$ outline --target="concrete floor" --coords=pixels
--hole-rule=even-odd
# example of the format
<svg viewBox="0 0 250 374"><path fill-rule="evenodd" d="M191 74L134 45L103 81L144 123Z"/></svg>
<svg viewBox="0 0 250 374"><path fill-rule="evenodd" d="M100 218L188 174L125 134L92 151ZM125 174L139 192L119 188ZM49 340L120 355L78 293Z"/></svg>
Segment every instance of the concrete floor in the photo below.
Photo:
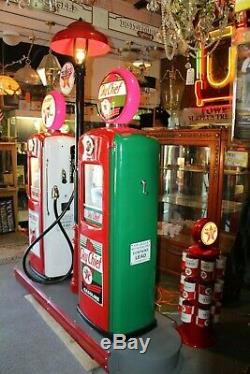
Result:
<svg viewBox="0 0 250 374"><path fill-rule="evenodd" d="M87 373L67 348L41 318L25 298L26 292L16 281L13 276L13 268L26 243L22 243L23 247L19 247L19 254L13 258L9 257L8 263L3 261L0 268L0 374L7 374L81 374ZM211 349L201 350L182 346L179 357L179 363L172 374L250 374L250 292L246 290L242 292L240 301L232 307L223 308L222 319L216 330L218 341L215 347ZM101 368L93 371L97 374L105 373ZM1 237L0 250L5 246ZM177 315L171 313L171 317L177 318ZM9 245L12 242L9 237Z"/></svg>
<svg viewBox="0 0 250 374"><path fill-rule="evenodd" d="M24 251L28 244L28 237L24 233L16 232L15 233L11 233L5 234L0 235L0 264L5 264L9 263L14 262L22 257Z"/></svg>

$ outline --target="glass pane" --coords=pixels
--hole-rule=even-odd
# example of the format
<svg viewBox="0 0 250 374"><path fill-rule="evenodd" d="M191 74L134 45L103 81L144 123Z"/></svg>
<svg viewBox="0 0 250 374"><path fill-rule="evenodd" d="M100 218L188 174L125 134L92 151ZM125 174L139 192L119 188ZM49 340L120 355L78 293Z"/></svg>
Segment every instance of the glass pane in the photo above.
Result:
<svg viewBox="0 0 250 374"><path fill-rule="evenodd" d="M250 194L249 181L250 174L249 165L248 152L245 150L237 150L232 148L228 148L225 153L224 177L223 186L222 216L221 229L226 232L236 233L237 231L239 219L242 207L246 197Z"/></svg>
<svg viewBox="0 0 250 374"><path fill-rule="evenodd" d="M99 225L103 224L102 223L102 211L103 179L103 170L101 165L85 164L85 194L84 213L84 217L87 222Z"/></svg>
<svg viewBox="0 0 250 374"><path fill-rule="evenodd" d="M38 200L39 196L40 176L39 158L32 157L31 160L31 198L35 200Z"/></svg>
<svg viewBox="0 0 250 374"><path fill-rule="evenodd" d="M2 187L13 186L14 184L13 167L12 156L11 151L0 150L0 186Z"/></svg>
<svg viewBox="0 0 250 374"><path fill-rule="evenodd" d="M160 234L173 238L177 237L183 232L189 229L192 225L193 221L207 215L207 201L209 185L209 173L210 151L209 147L182 146L164 145L161 150L161 200L160 205L159 228Z"/></svg>

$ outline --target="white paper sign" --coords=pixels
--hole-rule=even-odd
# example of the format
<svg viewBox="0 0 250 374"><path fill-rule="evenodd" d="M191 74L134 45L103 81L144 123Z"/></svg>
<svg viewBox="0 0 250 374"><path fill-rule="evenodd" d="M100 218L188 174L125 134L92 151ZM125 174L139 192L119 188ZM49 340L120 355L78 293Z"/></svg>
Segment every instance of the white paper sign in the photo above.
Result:
<svg viewBox="0 0 250 374"><path fill-rule="evenodd" d="M135 243L132 243L130 246L130 265L135 265L140 264L145 262L150 261L151 255L151 242L150 240L146 240L144 241L139 242Z"/></svg>
<svg viewBox="0 0 250 374"><path fill-rule="evenodd" d="M195 81L195 72L194 68L189 68L188 70L187 68L186 81L186 85L194 85Z"/></svg>

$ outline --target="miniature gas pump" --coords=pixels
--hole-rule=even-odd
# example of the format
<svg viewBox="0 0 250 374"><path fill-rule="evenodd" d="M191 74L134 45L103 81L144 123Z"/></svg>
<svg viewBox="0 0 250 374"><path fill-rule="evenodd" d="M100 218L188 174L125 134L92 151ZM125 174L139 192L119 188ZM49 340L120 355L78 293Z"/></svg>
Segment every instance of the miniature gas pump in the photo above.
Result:
<svg viewBox="0 0 250 374"><path fill-rule="evenodd" d="M154 296L156 257L158 189L159 145L155 139L145 136L141 131L132 129L124 125L131 120L138 108L140 97L139 85L134 75L125 69L120 68L111 71L103 80L99 90L100 114L108 124L106 128L92 130L81 136L79 144L79 244L79 313L97 329L108 334L116 333L137 334L155 326L154 313Z"/></svg>
<svg viewBox="0 0 250 374"><path fill-rule="evenodd" d="M179 305L182 323L177 328L182 338L183 343L190 346L200 348L206 348L211 346L216 342L213 329L214 324L218 322L220 312L223 287L223 278L225 270L225 257L221 255L216 243L218 236L218 229L215 223L206 218L201 218L195 222L192 228L192 236L195 243L189 246L183 254L181 282L180 286L181 294Z"/></svg>
<svg viewBox="0 0 250 374"><path fill-rule="evenodd" d="M58 130L64 122L66 111L66 105L63 97L58 91L53 91L45 97L42 107L42 120L49 131L34 135L28 141L28 197L29 219L29 240L30 244L50 226L64 209L67 204L73 191L73 171L74 149L74 137L60 132ZM38 276L46 278L55 278L63 276L70 271L72 264L72 254L68 244L69 240L73 238L73 204L71 204L61 222L63 228L57 225L52 229L31 248L29 255L29 264L32 269ZM58 213L53 210L54 199L57 199ZM68 243L63 232L64 230L69 238Z"/></svg>

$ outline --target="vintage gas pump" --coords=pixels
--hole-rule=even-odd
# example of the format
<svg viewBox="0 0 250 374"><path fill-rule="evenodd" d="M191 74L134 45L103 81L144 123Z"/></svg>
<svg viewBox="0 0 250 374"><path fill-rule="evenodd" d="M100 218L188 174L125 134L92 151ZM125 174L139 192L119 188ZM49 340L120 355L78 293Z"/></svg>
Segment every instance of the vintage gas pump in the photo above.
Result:
<svg viewBox="0 0 250 374"><path fill-rule="evenodd" d="M58 91L53 91L45 97L42 107L42 119L49 131L34 135L28 141L28 197L29 219L29 241L31 245L58 217L65 208L73 192L73 179L74 141L74 137L69 135L63 134L58 131L64 121L66 111L64 98ZM28 275L35 280L46 280L48 279L62 277L71 272L72 264L72 252L70 247L73 234L73 204L70 205L60 223L56 225L27 252L30 271ZM27 263L25 258L24 268L27 274ZM30 273L33 272L33 278Z"/></svg>
<svg viewBox="0 0 250 374"><path fill-rule="evenodd" d="M139 102L139 85L133 74L125 69L120 68L114 70L104 78L99 90L100 112L104 120L108 123L107 127L90 131L82 136L79 143L79 172L80 176L79 193L80 200L79 205L79 311L94 327L108 334L116 333L135 334L154 327L154 295L156 256L158 181L159 155L159 145L156 140L146 136L141 132L123 125L133 117L137 110Z"/></svg>

